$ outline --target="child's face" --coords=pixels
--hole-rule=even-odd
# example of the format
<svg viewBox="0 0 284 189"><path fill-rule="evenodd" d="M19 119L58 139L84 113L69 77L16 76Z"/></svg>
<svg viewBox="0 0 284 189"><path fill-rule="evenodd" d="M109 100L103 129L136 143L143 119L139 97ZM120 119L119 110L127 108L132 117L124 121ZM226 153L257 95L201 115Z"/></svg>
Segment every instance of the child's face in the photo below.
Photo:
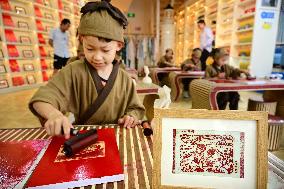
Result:
<svg viewBox="0 0 284 189"><path fill-rule="evenodd" d="M222 57L217 60L217 64L220 66L222 66L228 63L229 57L230 56L224 56Z"/></svg>
<svg viewBox="0 0 284 189"><path fill-rule="evenodd" d="M116 51L118 51L123 47L123 43L115 41L106 42L105 40L98 40L100 39L94 36L83 36L83 43L85 56L88 61L94 68L98 70L106 68L110 63L111 65L115 57Z"/></svg>

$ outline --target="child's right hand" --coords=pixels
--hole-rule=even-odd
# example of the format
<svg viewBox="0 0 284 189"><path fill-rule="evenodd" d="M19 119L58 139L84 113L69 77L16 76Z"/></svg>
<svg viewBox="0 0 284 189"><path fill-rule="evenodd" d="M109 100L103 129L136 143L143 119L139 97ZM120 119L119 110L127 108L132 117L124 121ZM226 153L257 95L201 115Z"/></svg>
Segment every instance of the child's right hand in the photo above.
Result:
<svg viewBox="0 0 284 189"><path fill-rule="evenodd" d="M67 117L62 114L57 114L50 116L50 117L46 122L44 125L45 128L48 135L53 136L60 136L61 134L62 128L63 128L65 139L69 139L70 137L70 128L73 128L72 124L69 121Z"/></svg>

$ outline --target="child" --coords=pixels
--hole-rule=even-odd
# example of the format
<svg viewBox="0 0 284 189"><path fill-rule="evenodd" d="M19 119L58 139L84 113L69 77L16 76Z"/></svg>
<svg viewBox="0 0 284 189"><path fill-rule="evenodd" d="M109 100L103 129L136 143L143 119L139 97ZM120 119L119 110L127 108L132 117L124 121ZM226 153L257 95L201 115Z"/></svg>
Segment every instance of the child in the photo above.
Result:
<svg viewBox="0 0 284 189"><path fill-rule="evenodd" d="M184 71L200 71L201 69L201 63L200 59L202 51L198 48L194 48L191 57L191 59L186 59L181 65L181 69ZM190 79L184 78L186 79L182 79L183 87L184 87L183 96L185 98L189 98L189 85L192 79Z"/></svg>
<svg viewBox="0 0 284 189"><path fill-rule="evenodd" d="M227 64L229 58L229 54L223 49L216 49L213 56L214 57L214 61L212 65L208 65L206 69L206 78L225 79L235 79L240 76L241 73L245 73L248 77L248 72L235 68ZM222 92L217 95L217 99L218 107L221 110L227 109L226 108L228 101L229 103L230 110L237 110L238 108L238 104L240 97L238 93L236 92Z"/></svg>
<svg viewBox="0 0 284 189"><path fill-rule="evenodd" d="M105 124L109 123L113 124L117 123L127 128L134 127L144 115L145 110L143 106L139 101L134 84L126 72L120 69L115 58L116 52L120 50L123 46L123 33L124 29L127 25L127 20L119 10L106 1L97 2L88 2L81 10L82 15L78 31L83 40L84 53L86 57L84 61L78 60L68 65L54 77L49 82L46 86L41 87L32 98L29 104L30 109L35 115L39 117L49 135L60 135L62 128L66 139L69 139L70 128L73 127L64 114L71 111L75 116L76 124Z"/></svg>
<svg viewBox="0 0 284 189"><path fill-rule="evenodd" d="M173 50L171 49L166 49L166 54L160 58L159 62L157 63L160 68L170 67L174 67L173 56Z"/></svg>

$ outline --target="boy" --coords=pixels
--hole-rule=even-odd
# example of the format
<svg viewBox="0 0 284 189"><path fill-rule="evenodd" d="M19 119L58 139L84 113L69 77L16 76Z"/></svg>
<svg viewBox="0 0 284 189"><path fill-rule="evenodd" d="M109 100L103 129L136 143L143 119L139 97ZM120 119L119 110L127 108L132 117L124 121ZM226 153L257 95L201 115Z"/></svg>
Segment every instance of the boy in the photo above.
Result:
<svg viewBox="0 0 284 189"><path fill-rule="evenodd" d="M159 65L157 66L161 68L168 67L174 67L173 56L173 50L171 49L166 49L166 54L160 58L159 62L157 64Z"/></svg>
<svg viewBox="0 0 284 189"><path fill-rule="evenodd" d="M201 68L201 63L200 59L202 51L198 48L194 48L191 57L191 59L186 59L181 65L181 69L184 71L199 71L203 68ZM183 97L185 98L189 98L189 85L192 79L182 79L183 86L184 88L183 93Z"/></svg>
<svg viewBox="0 0 284 189"><path fill-rule="evenodd" d="M40 118L46 130L48 135L60 135L62 128L66 139L70 137L69 133L72 126L64 115L67 112L72 112L75 117L76 124L96 124L117 123L127 128L134 127L144 115L145 110L143 106L139 101L134 85L132 81L125 71L119 69L119 65L115 59L115 55L123 46L123 31L127 25L127 20L119 10L106 1L99 2L88 2L81 10L82 16L80 21L79 30L79 35L82 36L85 56L85 61L78 60L68 65L49 81L47 85L40 88L32 98L29 105L31 111Z"/></svg>
<svg viewBox="0 0 284 189"><path fill-rule="evenodd" d="M243 71L239 69L233 67L227 64L229 56L229 54L223 49L216 49L213 56L214 60L214 61L212 65L208 65L206 69L206 78L223 79L235 79L240 76L241 73L244 73L248 76L249 75L247 71ZM218 107L221 110L225 110L228 102L229 102L230 111L231 110L237 110L238 108L238 104L240 97L240 95L236 92L222 92L217 95L217 99Z"/></svg>

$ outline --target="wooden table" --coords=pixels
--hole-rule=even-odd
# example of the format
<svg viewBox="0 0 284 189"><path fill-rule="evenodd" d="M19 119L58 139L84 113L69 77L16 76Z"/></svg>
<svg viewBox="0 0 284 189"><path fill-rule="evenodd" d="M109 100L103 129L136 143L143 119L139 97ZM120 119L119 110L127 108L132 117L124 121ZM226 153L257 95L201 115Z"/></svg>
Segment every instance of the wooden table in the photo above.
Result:
<svg viewBox="0 0 284 189"><path fill-rule="evenodd" d="M102 188L111 189L129 189L127 188L134 189L149 189L151 185L152 172L153 160L153 148L152 137L144 137L142 130L139 126L133 129L127 129L120 127L116 125L106 125L104 126L88 126L80 127L81 129L98 128L114 128L116 135L117 143L119 150L122 164L124 167L125 180L123 181L98 185L83 187L81 188L88 189L104 189ZM22 140L45 139L51 139L47 135L44 129L40 128L34 129L20 129L0 130L0 141L18 141Z"/></svg>
<svg viewBox="0 0 284 189"><path fill-rule="evenodd" d="M249 91L272 90L284 90L284 81L280 81L260 80L254 80L250 81L244 80L210 80L204 81L200 80L198 81L193 82L195 83L191 83L191 91L190 91L192 98L193 108L196 109L202 109L206 108L207 109L218 110L218 106L216 97L218 93L222 92L237 91L235 92L242 91ZM208 106L204 106L204 104L201 106L197 105L205 101L209 102ZM194 88L198 88L198 93L196 89L194 92Z"/></svg>
<svg viewBox="0 0 284 189"><path fill-rule="evenodd" d="M82 126L78 128L84 129L97 128L97 129L104 128L114 128L115 130L117 143L119 150L122 164L124 167L125 180L118 182L104 184L89 186L78 188L79 189L146 189L150 189L152 182L153 152L153 141L152 137L146 137L143 135L142 128L138 127L131 129L126 129L122 127L118 127L117 125L106 125L102 126ZM48 136L43 128L36 128L34 129L4 129L0 130L0 141L19 141L23 140L44 139L49 140L51 137ZM284 162L276 158L269 153L269 181L272 180L273 182L268 184L272 186L271 188L272 189L276 189L273 186L280 185L284 186L284 171L280 169L276 169L275 166L279 168L279 164Z"/></svg>
<svg viewBox="0 0 284 189"><path fill-rule="evenodd" d="M205 72L203 71L174 71L169 74L169 77L171 85L171 96L173 101L177 101L181 94L182 89L181 80L182 79L186 78L189 79L197 79L204 78Z"/></svg>
<svg viewBox="0 0 284 189"><path fill-rule="evenodd" d="M149 84L146 84L144 83L140 80L139 80L135 83L137 84L136 86L136 90L139 95L155 94L158 94L158 89L161 88L157 85L153 83Z"/></svg>
<svg viewBox="0 0 284 189"><path fill-rule="evenodd" d="M163 68L150 68L150 72L153 83L158 84L156 85L160 85L160 82L158 78L158 74L165 73L169 73L173 71L179 71L182 69L175 67L167 67Z"/></svg>

